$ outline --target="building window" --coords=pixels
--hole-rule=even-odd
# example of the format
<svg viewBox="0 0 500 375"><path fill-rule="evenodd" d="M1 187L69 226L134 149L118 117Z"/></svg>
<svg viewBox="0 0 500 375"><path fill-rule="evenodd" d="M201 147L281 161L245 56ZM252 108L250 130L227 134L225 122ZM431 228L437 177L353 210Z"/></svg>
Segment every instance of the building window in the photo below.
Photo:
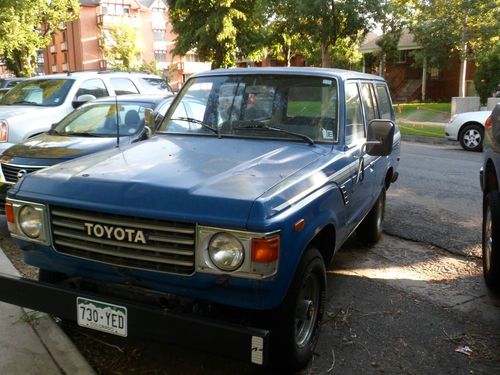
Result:
<svg viewBox="0 0 500 375"><path fill-rule="evenodd" d="M184 62L199 62L199 59L197 55L193 54L189 54L184 56Z"/></svg>
<svg viewBox="0 0 500 375"><path fill-rule="evenodd" d="M163 63L167 61L167 56L166 52L155 52L155 60L160 63Z"/></svg>
<svg viewBox="0 0 500 375"><path fill-rule="evenodd" d="M440 71L439 73L439 68L435 67L433 67L429 69L430 77L431 79L435 80L439 79Z"/></svg>
<svg viewBox="0 0 500 375"><path fill-rule="evenodd" d="M160 31L156 30L157 31L153 31L153 40L157 42L165 41L165 33L164 31Z"/></svg>

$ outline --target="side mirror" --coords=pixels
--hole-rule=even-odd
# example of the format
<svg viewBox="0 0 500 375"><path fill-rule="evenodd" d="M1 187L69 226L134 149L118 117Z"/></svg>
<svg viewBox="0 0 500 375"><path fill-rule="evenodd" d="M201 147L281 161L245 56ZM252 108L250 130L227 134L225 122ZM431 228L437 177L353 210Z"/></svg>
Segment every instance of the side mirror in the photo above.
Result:
<svg viewBox="0 0 500 375"><path fill-rule="evenodd" d="M392 151L393 142L395 131L395 124L390 120L381 120L377 119L370 122L368 126L366 147L366 151L369 155L374 156L385 156L389 155Z"/></svg>
<svg viewBox="0 0 500 375"><path fill-rule="evenodd" d="M154 134L156 129L155 118L153 110L149 108L146 108L144 114L144 120L145 130L148 135L148 138Z"/></svg>
<svg viewBox="0 0 500 375"><path fill-rule="evenodd" d="M94 100L97 98L93 95L89 94L85 94L77 97L72 103L72 105L75 109L87 102L93 100Z"/></svg>

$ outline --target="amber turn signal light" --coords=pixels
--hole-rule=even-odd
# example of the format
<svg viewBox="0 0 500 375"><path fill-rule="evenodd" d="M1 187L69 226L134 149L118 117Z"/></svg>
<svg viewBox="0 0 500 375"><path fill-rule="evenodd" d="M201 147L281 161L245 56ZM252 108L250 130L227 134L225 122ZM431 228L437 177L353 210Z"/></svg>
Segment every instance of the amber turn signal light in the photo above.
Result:
<svg viewBox="0 0 500 375"><path fill-rule="evenodd" d="M12 203L6 203L5 206L5 212L7 222L11 223L15 223L15 220L13 207Z"/></svg>
<svg viewBox="0 0 500 375"><path fill-rule="evenodd" d="M270 238L256 238L252 239L252 261L259 263L269 263L273 262L277 260L279 256L280 240L280 236L275 236Z"/></svg>

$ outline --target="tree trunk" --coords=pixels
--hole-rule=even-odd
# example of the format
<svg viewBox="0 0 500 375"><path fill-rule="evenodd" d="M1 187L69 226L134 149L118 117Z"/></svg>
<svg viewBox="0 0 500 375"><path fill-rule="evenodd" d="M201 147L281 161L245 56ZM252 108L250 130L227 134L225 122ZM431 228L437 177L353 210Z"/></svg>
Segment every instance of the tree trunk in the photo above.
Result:
<svg viewBox="0 0 500 375"><path fill-rule="evenodd" d="M328 45L326 42L322 42L321 45L321 57L322 67L327 68L331 67L330 56L329 58L328 49Z"/></svg>

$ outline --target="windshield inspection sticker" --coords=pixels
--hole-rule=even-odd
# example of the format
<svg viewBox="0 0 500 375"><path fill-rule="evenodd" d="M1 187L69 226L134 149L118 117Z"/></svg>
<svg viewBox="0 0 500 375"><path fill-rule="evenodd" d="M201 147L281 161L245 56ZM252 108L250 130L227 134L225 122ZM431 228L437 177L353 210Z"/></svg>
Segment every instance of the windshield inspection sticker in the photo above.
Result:
<svg viewBox="0 0 500 375"><path fill-rule="evenodd" d="M322 135L323 139L333 140L333 132L332 130L322 129Z"/></svg>

